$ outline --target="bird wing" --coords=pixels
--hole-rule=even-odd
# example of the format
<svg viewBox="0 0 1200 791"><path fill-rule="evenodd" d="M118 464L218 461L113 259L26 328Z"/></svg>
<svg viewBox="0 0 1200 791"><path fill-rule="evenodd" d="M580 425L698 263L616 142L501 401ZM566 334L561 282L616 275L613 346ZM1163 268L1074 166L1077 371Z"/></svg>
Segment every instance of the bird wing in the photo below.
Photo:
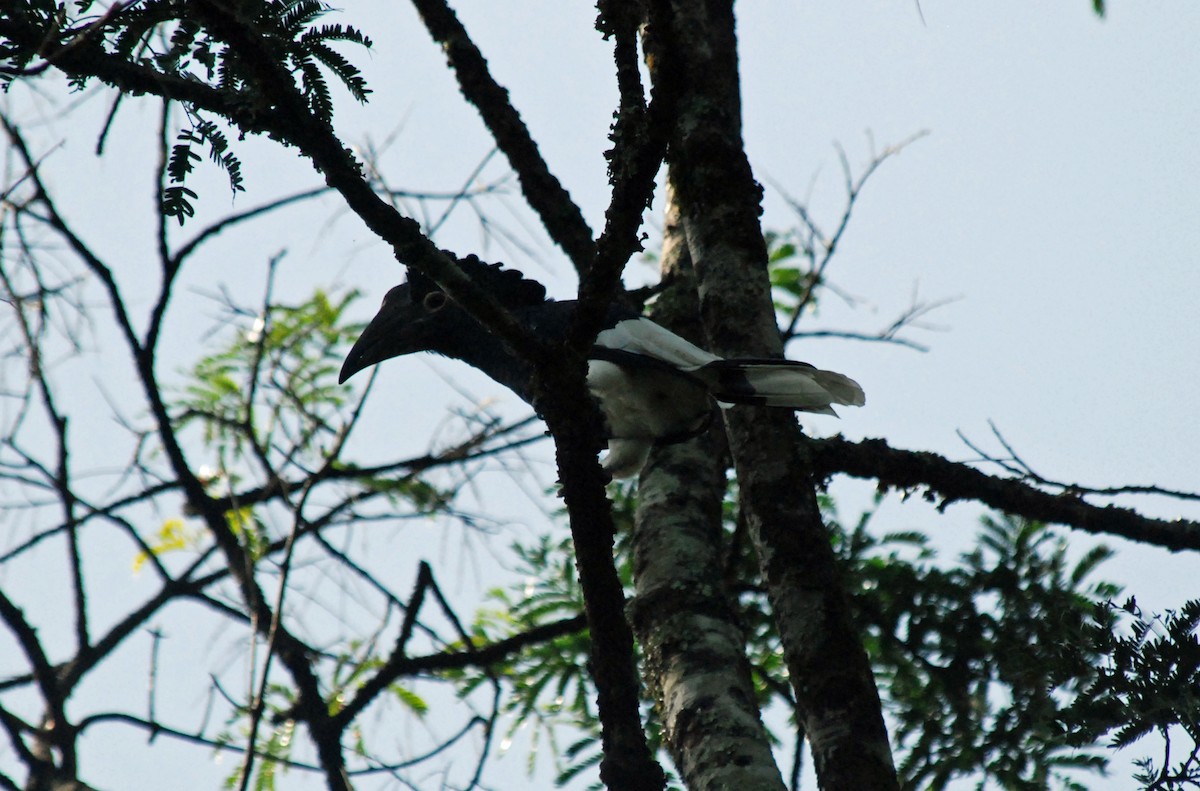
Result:
<svg viewBox="0 0 1200 791"><path fill-rule="evenodd" d="M674 368L690 371L723 358L699 347L645 317L621 320L611 328L599 333L596 340L597 347L646 356L669 364Z"/></svg>
<svg viewBox="0 0 1200 791"><path fill-rule="evenodd" d="M762 405L835 415L832 404L860 406L866 402L863 390L855 381L839 373L823 370L802 362L772 358L748 358L726 359L700 348L647 318L640 317L619 321L611 328L600 333L590 355L591 359L606 360L624 368L658 368L695 382L700 381L723 408L733 404Z"/></svg>

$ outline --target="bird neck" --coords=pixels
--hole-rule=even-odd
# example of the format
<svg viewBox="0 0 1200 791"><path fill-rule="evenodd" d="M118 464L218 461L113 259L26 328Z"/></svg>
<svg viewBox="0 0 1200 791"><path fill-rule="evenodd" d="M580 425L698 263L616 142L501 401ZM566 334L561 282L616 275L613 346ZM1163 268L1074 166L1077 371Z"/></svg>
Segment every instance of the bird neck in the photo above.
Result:
<svg viewBox="0 0 1200 791"><path fill-rule="evenodd" d="M497 336L485 331L473 320L463 315L463 321L470 322L471 332L459 327L445 333L433 350L469 364L510 389L528 404L533 404L533 368L514 355ZM575 302L549 300L537 305L516 307L511 312L536 337L548 342L561 340L565 335L572 319ZM637 314L624 307L614 305L609 311L607 326L611 326L621 319L636 317Z"/></svg>
<svg viewBox="0 0 1200 791"><path fill-rule="evenodd" d="M469 335L453 333L442 339L435 351L466 363L487 375L495 381L511 390L527 403L532 403L533 394L532 390L533 368L511 353L499 338L488 332L480 332Z"/></svg>

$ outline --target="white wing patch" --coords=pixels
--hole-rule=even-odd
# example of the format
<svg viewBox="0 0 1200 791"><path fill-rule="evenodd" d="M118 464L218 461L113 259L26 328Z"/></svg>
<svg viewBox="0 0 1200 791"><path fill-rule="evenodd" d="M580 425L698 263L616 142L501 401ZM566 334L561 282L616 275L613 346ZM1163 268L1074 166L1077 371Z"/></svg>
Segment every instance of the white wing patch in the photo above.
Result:
<svg viewBox="0 0 1200 791"><path fill-rule="evenodd" d="M608 453L601 463L615 479L639 473L654 442L676 442L703 429L712 415L712 400L725 409L736 403L772 406L836 416L831 404L861 406L866 402L862 388L851 378L804 364L764 360L726 360L697 346L646 318L626 319L597 335L597 345L632 357L589 360L588 386L599 403L609 429ZM659 362L639 361L634 355Z"/></svg>
<svg viewBox="0 0 1200 791"><path fill-rule="evenodd" d="M687 372L722 358L695 345L648 319L642 317L618 322L615 326L598 334L596 343L604 347L648 356L671 364Z"/></svg>

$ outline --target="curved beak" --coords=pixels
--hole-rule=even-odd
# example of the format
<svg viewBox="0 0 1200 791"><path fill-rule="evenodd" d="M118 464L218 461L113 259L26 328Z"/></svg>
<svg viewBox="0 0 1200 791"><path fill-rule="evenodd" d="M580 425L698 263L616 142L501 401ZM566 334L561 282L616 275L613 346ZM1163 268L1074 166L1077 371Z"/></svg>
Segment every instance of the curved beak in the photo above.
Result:
<svg viewBox="0 0 1200 791"><path fill-rule="evenodd" d="M388 359L419 350L410 347L404 336L404 318L398 311L388 310L386 306L371 321L347 354L339 375L339 384L343 383L359 371Z"/></svg>

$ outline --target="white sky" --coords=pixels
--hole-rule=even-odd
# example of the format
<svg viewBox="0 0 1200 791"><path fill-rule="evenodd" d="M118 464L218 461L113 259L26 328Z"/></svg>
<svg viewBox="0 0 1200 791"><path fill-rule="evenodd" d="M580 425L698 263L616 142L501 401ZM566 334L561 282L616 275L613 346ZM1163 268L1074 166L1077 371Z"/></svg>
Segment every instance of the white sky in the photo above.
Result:
<svg viewBox="0 0 1200 791"><path fill-rule="evenodd" d="M1151 484L1200 491L1200 421L1196 417L1200 339L1194 295L1200 292L1200 190L1194 130L1200 127L1200 5L1182 2L1112 4L1107 21L1095 20L1088 1L990 4L922 0L924 21L910 2L759 2L739 4L746 138L756 173L808 201L815 217L832 228L844 200L835 144L840 143L859 170L875 151L927 129L930 134L884 165L866 188L831 272L831 279L866 305L852 312L827 296L820 326L876 331L908 306L915 288L924 300L957 299L928 318L944 331L909 333L931 352L840 340L793 344L790 355L855 376L868 392L868 407L810 423L814 432L885 438L894 445L971 458L956 429L991 449L989 419L1042 474L1087 485ZM598 228L608 194L602 156L614 99L610 49L592 29L593 7L556 1L503 3L460 2L462 18L521 111L553 169ZM347 50L376 91L365 109L344 105L338 128L351 143L399 134L381 162L392 185L442 191L458 187L490 148L474 111L463 104L439 54L404 3L352 4L334 20L357 25L376 41L371 54ZM287 247L285 296L303 297L315 283L339 282L368 292L360 307L364 319L402 270L352 217L322 225L333 203L257 225L253 235L231 233L185 279L186 287L260 286L265 258ZM123 281L135 296L151 250L144 238L151 181L145 138L112 136L112 159L91 160L95 132L76 121L47 125L43 147L76 134L49 163L60 169L50 182L76 191L62 199L87 214L97 246L124 259ZM362 455L421 453L446 405L469 403L437 384L447 376L479 397L509 395L459 364L411 358L387 364L354 451ZM493 205L496 221L516 231L530 253L482 242L479 224L461 208L437 240L445 247L508 261L570 295L569 266L526 214ZM1110 540L1122 552L1101 575L1124 583L1150 608L1172 607L1198 595L1195 560ZM250 194L238 197L237 209L318 180L309 166L266 142L240 143ZM975 510L959 505L939 519L926 508L891 500L880 526L925 528L953 555L975 530ZM409 551L430 558L472 580L492 562L486 547L460 553L455 535ZM181 360L162 362L162 371L183 367L213 316L202 309L172 317L165 342ZM525 494L494 500L510 483L498 474L481 481L494 513L542 525ZM92 772L100 788L135 788L144 769L107 762ZM1145 499L1127 501L1156 516L1200 518L1200 505ZM228 210L228 194L214 176L202 192L201 213L211 218ZM778 194L769 188L765 227L782 230L796 223ZM162 740L155 758L164 767L196 763L196 753ZM155 113L129 106L116 128L125 135L154 124ZM466 610L476 595L471 582L449 585ZM847 512L863 501L863 487L843 486ZM212 788L214 775L200 772L185 788ZM72 407L87 414L90 389ZM394 420L407 412L414 420L397 431ZM504 170L493 161L484 177L497 178ZM30 107L19 89L8 102ZM97 213L96 194L112 202Z"/></svg>

